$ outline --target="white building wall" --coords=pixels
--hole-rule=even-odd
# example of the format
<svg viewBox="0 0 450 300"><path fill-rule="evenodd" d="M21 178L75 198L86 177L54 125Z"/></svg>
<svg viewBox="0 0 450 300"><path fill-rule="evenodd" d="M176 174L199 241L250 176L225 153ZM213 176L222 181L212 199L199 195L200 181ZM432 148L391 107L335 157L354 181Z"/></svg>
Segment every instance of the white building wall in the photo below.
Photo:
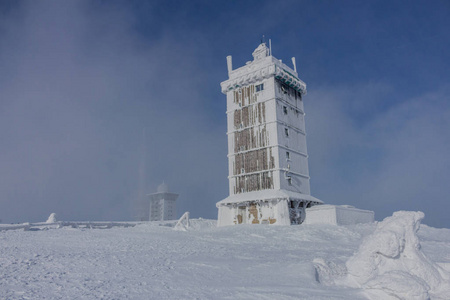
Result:
<svg viewBox="0 0 450 300"><path fill-rule="evenodd" d="M273 207L275 208L275 212L277 219L276 225L289 225L291 224L290 219L288 208L288 199L285 199L280 201Z"/></svg>
<svg viewBox="0 0 450 300"><path fill-rule="evenodd" d="M322 224L345 225L351 225L363 223L370 223L374 222L374 212L366 210L359 209L349 206L323 205L319 205L321 206L316 206L306 209L306 218L303 224Z"/></svg>
<svg viewBox="0 0 450 300"><path fill-rule="evenodd" d="M247 155L246 153L264 148L270 152L268 159L274 161L278 158L273 153L276 149L276 130L277 126L276 121L276 109L273 96L273 80L258 81L251 85L252 89L252 97L256 98L256 101L251 101L246 93L248 89L240 89L229 91L227 94L228 107L227 108L228 139L229 177L229 194L242 193L242 188L237 187L236 178L245 174L254 172L242 169L247 168L241 164L238 168L236 161L237 155L242 154ZM236 148L236 135L245 130L248 130L255 140L254 145L240 146ZM237 114L243 117L248 115L248 119L252 119L247 123L241 122L240 126L235 122ZM262 91L255 92L255 87L261 84L265 85ZM239 100L236 101L237 92ZM242 93L246 97L241 98ZM274 169L272 168L266 168L265 170ZM268 97L272 95L271 99Z"/></svg>
<svg viewBox="0 0 450 300"><path fill-rule="evenodd" d="M235 215L234 211L235 209L231 206L220 206L218 209L218 226L225 226L235 224Z"/></svg>

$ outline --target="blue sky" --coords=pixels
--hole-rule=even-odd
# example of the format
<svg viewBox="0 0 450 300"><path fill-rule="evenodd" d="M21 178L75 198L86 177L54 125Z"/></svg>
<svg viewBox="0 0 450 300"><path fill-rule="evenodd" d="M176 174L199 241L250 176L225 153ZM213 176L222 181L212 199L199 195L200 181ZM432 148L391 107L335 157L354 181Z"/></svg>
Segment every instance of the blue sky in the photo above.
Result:
<svg viewBox="0 0 450 300"><path fill-rule="evenodd" d="M227 181L225 96L220 93L220 82L227 78L225 56L232 54L235 68L249 61L263 34L271 39L274 56L287 62L295 55L300 76L309 86L305 106L312 194L328 203L354 205L361 208L374 210L379 220L398 210L420 210L425 212L425 223L436 227L450 227L449 209L450 150L449 55L450 5L447 1L43 1L0 1L0 219L4 222L41 221L54 211L63 220L126 220L132 218L134 202L140 190L151 192L164 180L173 191L181 194L178 202L179 214L189 210L194 217L216 218L215 203L228 195ZM146 170L145 185L139 185L139 166ZM146 138L144 163L141 154L144 127Z"/></svg>

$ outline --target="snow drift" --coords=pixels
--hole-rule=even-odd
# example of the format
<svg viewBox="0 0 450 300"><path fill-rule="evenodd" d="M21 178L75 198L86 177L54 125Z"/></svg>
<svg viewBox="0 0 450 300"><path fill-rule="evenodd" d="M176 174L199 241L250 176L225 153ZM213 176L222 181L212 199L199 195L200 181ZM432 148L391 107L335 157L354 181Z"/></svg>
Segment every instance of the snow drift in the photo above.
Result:
<svg viewBox="0 0 450 300"><path fill-rule="evenodd" d="M349 259L346 264L348 273L345 279L340 280L342 284L350 286L363 288L369 297L375 299L431 299L446 299L450 293L449 274L439 266L427 258L422 252L417 233L421 221L424 217L423 212L412 212L400 211L394 213L392 217L388 217L378 224L374 232L363 240L356 254Z"/></svg>

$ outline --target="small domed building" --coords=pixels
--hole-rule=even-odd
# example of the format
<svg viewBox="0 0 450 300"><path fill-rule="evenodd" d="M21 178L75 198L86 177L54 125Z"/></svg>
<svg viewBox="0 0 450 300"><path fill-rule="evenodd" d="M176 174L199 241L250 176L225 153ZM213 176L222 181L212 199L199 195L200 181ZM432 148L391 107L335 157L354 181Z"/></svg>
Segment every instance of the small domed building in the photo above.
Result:
<svg viewBox="0 0 450 300"><path fill-rule="evenodd" d="M158 186L156 193L150 194L148 196L150 201L149 210L149 221L177 220L176 205L176 201L179 195L174 193L169 193L169 186L164 182Z"/></svg>

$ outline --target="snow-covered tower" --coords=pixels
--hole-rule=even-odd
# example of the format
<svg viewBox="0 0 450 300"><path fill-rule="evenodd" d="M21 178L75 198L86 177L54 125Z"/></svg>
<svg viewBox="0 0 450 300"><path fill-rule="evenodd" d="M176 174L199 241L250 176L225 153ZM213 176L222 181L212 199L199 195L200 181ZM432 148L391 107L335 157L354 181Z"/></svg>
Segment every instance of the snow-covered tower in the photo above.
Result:
<svg viewBox="0 0 450 300"><path fill-rule="evenodd" d="M176 213L176 201L179 195L178 194L170 193L169 191L168 184L163 183L157 187L157 193L149 194L150 203L149 216L149 220L152 221L175 220L177 216Z"/></svg>
<svg viewBox="0 0 450 300"><path fill-rule="evenodd" d="M259 224L263 223L284 225L301 223L305 216L305 208L323 203L310 195L310 188L303 102L303 97L306 93L306 84L298 78L294 57L292 58L293 68L289 67L280 60L275 58L265 43L261 43L253 53L253 61L247 62L245 66L232 70L232 56L227 56L227 62L229 79L221 83L222 92L227 95L227 122L229 177L229 197L217 203L219 226L246 223Z"/></svg>

